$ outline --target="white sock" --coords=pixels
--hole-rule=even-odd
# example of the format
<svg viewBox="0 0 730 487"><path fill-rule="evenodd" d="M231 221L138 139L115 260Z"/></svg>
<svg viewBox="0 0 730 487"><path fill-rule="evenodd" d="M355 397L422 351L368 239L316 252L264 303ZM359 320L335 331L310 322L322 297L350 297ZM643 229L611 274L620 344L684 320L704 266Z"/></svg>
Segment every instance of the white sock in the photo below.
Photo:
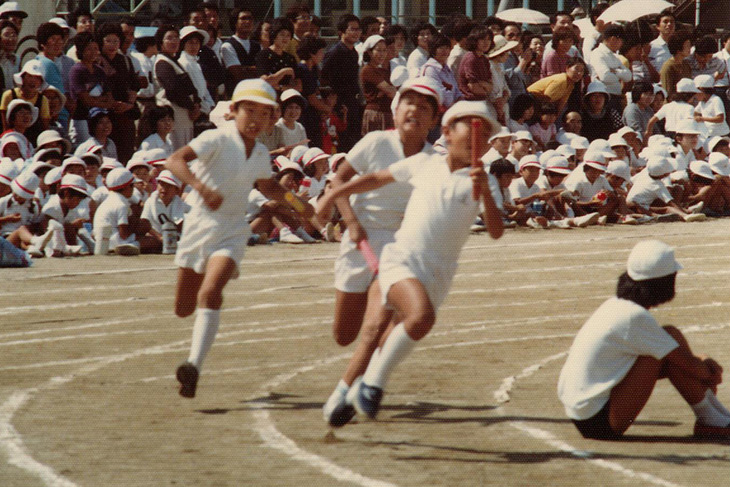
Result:
<svg viewBox="0 0 730 487"><path fill-rule="evenodd" d="M730 412L720 401L717 397L712 391L708 389L706 393L706 397L709 397L710 402L714 405L717 410L730 417Z"/></svg>
<svg viewBox="0 0 730 487"><path fill-rule="evenodd" d="M340 379L340 380L337 385L334 392L344 396L346 395L350 387L343 379Z"/></svg>
<svg viewBox="0 0 730 487"><path fill-rule="evenodd" d="M730 416L724 413L714 405L711 399L714 395L711 390L708 389L703 400L698 403L691 406L699 422L707 426L724 427L728 426L730 423Z"/></svg>
<svg viewBox="0 0 730 487"><path fill-rule="evenodd" d="M392 371L415 347L417 342L410 337L406 331L403 323L399 323L393 330L387 339L377 359L371 359L367 369L363 377L363 382L368 385L384 389L388 378Z"/></svg>
<svg viewBox="0 0 730 487"><path fill-rule="evenodd" d="M202 308L198 308L194 325L190 354L188 360L191 363L200 371L204 360L214 341L218 329L220 318L220 310Z"/></svg>

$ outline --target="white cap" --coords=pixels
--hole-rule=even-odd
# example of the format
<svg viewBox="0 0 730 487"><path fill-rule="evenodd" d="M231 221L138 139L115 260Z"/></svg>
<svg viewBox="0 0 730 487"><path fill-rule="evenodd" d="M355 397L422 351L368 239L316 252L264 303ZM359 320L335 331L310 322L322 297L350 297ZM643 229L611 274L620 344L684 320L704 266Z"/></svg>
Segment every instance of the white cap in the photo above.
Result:
<svg viewBox="0 0 730 487"><path fill-rule="evenodd" d="M690 171L694 174L702 177L707 179L714 180L715 175L714 174L711 167L707 162L703 161L696 160L691 162L689 166Z"/></svg>
<svg viewBox="0 0 730 487"><path fill-rule="evenodd" d="M25 100L16 98L9 103L7 107L6 115L6 119L9 120L12 112L21 107L25 107L29 109L32 117L30 126L32 125L37 121L39 113L39 109L29 102Z"/></svg>
<svg viewBox="0 0 730 487"><path fill-rule="evenodd" d="M38 174L37 171L41 169L52 169L57 166L54 166L46 162L38 160L34 160L27 168L26 170Z"/></svg>
<svg viewBox="0 0 730 487"><path fill-rule="evenodd" d="M302 145L297 145L291 150L289 160L303 167L303 157L305 153L309 150L309 147Z"/></svg>
<svg viewBox="0 0 730 487"><path fill-rule="evenodd" d="M282 106L286 102L292 99L299 99L302 104L306 105L306 100L300 92L295 89L286 89L281 95L280 99Z"/></svg>
<svg viewBox="0 0 730 487"><path fill-rule="evenodd" d="M111 190L118 190L123 188L134 182L134 175L127 169L123 167L119 167L111 170L106 177L106 186Z"/></svg>
<svg viewBox="0 0 730 487"><path fill-rule="evenodd" d="M380 42L384 42L385 38L381 36L376 34L377 35L372 35L366 39L363 43L361 47L363 53L373 48Z"/></svg>
<svg viewBox="0 0 730 487"><path fill-rule="evenodd" d="M699 128L698 124L695 120L687 118L679 121L676 128L676 134L699 135L702 133Z"/></svg>
<svg viewBox="0 0 730 487"><path fill-rule="evenodd" d="M662 93L665 99L667 98L667 94L666 90L664 90L660 83L654 83L653 86L654 90L654 94Z"/></svg>
<svg viewBox="0 0 730 487"><path fill-rule="evenodd" d="M543 152L539 155L539 160L542 167L546 167L547 165L548 160L557 155L557 151L552 149L550 149Z"/></svg>
<svg viewBox="0 0 730 487"><path fill-rule="evenodd" d="M610 147L614 147L621 146L628 147L628 144L623 137L617 133L616 133L609 135L608 143Z"/></svg>
<svg viewBox="0 0 730 487"><path fill-rule="evenodd" d="M461 118L468 117L480 118L486 121L490 126L492 133L499 132L501 125L491 117L487 109L487 105L482 101L465 101L461 100L451 106L444 114L442 120L442 126L447 126L453 121Z"/></svg>
<svg viewBox="0 0 730 487"><path fill-rule="evenodd" d="M95 161L100 165L101 165L103 161L103 157L100 153L96 152L89 152L82 154L79 156L85 163L89 163L89 159L93 159Z"/></svg>
<svg viewBox="0 0 730 487"><path fill-rule="evenodd" d="M714 81L715 81L713 76L708 74L704 74L694 77L694 83L697 89L710 89L714 88Z"/></svg>
<svg viewBox="0 0 730 487"><path fill-rule="evenodd" d="M22 198L29 199L34 197L35 192L38 188L40 181L39 177L31 171L23 171L12 181L11 186L13 193Z"/></svg>
<svg viewBox="0 0 730 487"><path fill-rule="evenodd" d="M182 182L175 176L174 176L172 172L168 170L164 170L160 172L157 178L156 177L157 182L162 182L170 184L178 188L182 188Z"/></svg>
<svg viewBox="0 0 730 487"><path fill-rule="evenodd" d="M631 133L638 135L641 135L636 131L628 126L624 126L616 132L619 136L624 137L626 134Z"/></svg>
<svg viewBox="0 0 730 487"><path fill-rule="evenodd" d="M276 93L270 84L261 79L248 79L239 82L234 91L231 100L232 104L242 101L249 101L274 107L278 106Z"/></svg>
<svg viewBox="0 0 730 487"><path fill-rule="evenodd" d="M55 148L45 148L37 151L34 155L32 159L33 162L37 162L41 161L45 164L44 158L48 157L46 156L56 155L56 158L62 158L61 154L59 150ZM54 157L49 157L52 158Z"/></svg>
<svg viewBox="0 0 730 487"><path fill-rule="evenodd" d="M18 86L22 86L22 74L29 74L35 76L39 76L43 81L41 86L38 90L42 92L47 87L47 83L45 81L45 73L40 60L34 59L28 61L24 64L22 69L19 73L15 73L13 76L14 81Z"/></svg>
<svg viewBox="0 0 730 487"><path fill-rule="evenodd" d="M520 158L519 167L520 172L523 168L530 167L534 167L541 168L542 166L539 161L539 160L535 154L529 154Z"/></svg>
<svg viewBox="0 0 730 487"><path fill-rule="evenodd" d="M576 154L576 149L569 145L567 145L563 144L556 149L556 153L561 155L567 158L574 157Z"/></svg>
<svg viewBox="0 0 730 487"><path fill-rule="evenodd" d="M86 196L90 196L88 190L88 186L83 177L77 175L71 174L67 174L62 177L61 182L59 189L69 188L79 192Z"/></svg>
<svg viewBox="0 0 730 487"><path fill-rule="evenodd" d="M517 141L522 140L528 140L532 142L534 142L534 138L530 131L524 130L520 130L522 131L518 131L513 134L513 140Z"/></svg>
<svg viewBox="0 0 730 487"><path fill-rule="evenodd" d="M77 33L76 29L69 26L65 19L58 17L53 17L48 22L58 25L68 32L68 38L69 40L75 37Z"/></svg>
<svg viewBox="0 0 730 487"><path fill-rule="evenodd" d="M0 183L4 184L9 186L15 178L20 172L20 170L12 159L5 157L0 160Z"/></svg>
<svg viewBox="0 0 730 487"><path fill-rule="evenodd" d="M641 281L663 277L670 275L675 273L683 268L675 259L674 250L666 244L657 240L646 240L638 243L632 250L628 258L627 265L627 273L632 280L637 281Z"/></svg>
<svg viewBox="0 0 730 487"><path fill-rule="evenodd" d="M588 86L584 98L591 94L596 93L603 93L609 96L609 93L606 86L603 82L597 80L591 82Z"/></svg>
<svg viewBox="0 0 730 487"><path fill-rule="evenodd" d="M164 149L160 148L154 148L147 151L144 155L145 160L149 165L154 166L163 166L166 161L168 156L168 152Z"/></svg>
<svg viewBox="0 0 730 487"><path fill-rule="evenodd" d="M107 157L103 157L103 161L101 166L100 167L100 171L103 170L111 170L117 168L123 168L124 166L117 160L113 158Z"/></svg>
<svg viewBox="0 0 730 487"><path fill-rule="evenodd" d="M607 167L606 156L601 152L595 152L587 151L584 157L584 164L595 169L605 172Z"/></svg>
<svg viewBox="0 0 730 487"><path fill-rule="evenodd" d="M390 81L393 86L397 87L401 87L409 78L407 67L402 65L399 65L392 70L390 76Z"/></svg>
<svg viewBox="0 0 730 487"><path fill-rule="evenodd" d="M662 176L673 172L674 168L672 164L669 159L661 157L653 157L648 160L647 166L647 170L649 175L655 177Z"/></svg>
<svg viewBox="0 0 730 487"><path fill-rule="evenodd" d="M189 25L182 28L179 32L180 42L181 47L185 38L196 34L202 37L201 45L206 45L210 37L206 31L199 29L191 25Z"/></svg>
<svg viewBox="0 0 730 487"><path fill-rule="evenodd" d="M279 174L280 173L286 170L292 170L302 175L303 175L302 167L298 164L293 162L284 156L279 156L274 160L274 164L277 166Z"/></svg>
<svg viewBox="0 0 730 487"><path fill-rule="evenodd" d="M50 170L44 177L44 183L48 186L61 182L63 176L61 167L56 167Z"/></svg>
<svg viewBox="0 0 730 487"><path fill-rule="evenodd" d="M695 85L694 81L689 78L684 78L677 82L676 88L676 92L681 93L699 93L699 91Z"/></svg>
<svg viewBox="0 0 730 487"><path fill-rule="evenodd" d="M42 132L38 135L36 147L40 147L46 144L59 141L63 143L67 153L71 151L72 147L70 141L62 137L57 131L52 129L49 129Z"/></svg>
<svg viewBox="0 0 730 487"><path fill-rule="evenodd" d="M414 91L423 95L431 97L437 100L437 103L440 105L442 101L442 91L441 87L433 78L427 77L419 77L415 78L411 78L404 82L399 89L397 93L402 94L408 91Z"/></svg>
<svg viewBox="0 0 730 487"><path fill-rule="evenodd" d="M621 160L614 160L609 163L606 169L606 174L617 176L623 179L627 182L631 182L631 172L629 166L625 161Z"/></svg>
<svg viewBox="0 0 730 487"><path fill-rule="evenodd" d="M75 165L79 165L85 168L87 167L86 162L81 159L81 158L74 156L72 156L63 161L62 167L64 174L68 166Z"/></svg>
<svg viewBox="0 0 730 487"><path fill-rule="evenodd" d="M713 152L717 144L722 141L730 141L727 137L719 136L715 136L711 138L710 138L708 142L708 148L710 152Z"/></svg>
<svg viewBox="0 0 730 487"><path fill-rule="evenodd" d="M329 157L321 148L313 147L306 151L302 157L303 165L305 168L311 165L320 160L327 160L328 162Z"/></svg>
<svg viewBox="0 0 730 487"><path fill-rule="evenodd" d="M140 167L144 167L150 169L151 167L143 157L132 157L127 163L126 168L131 171L136 168Z"/></svg>
<svg viewBox="0 0 730 487"><path fill-rule="evenodd" d="M335 173L338 166L341 161L346 159L347 155L347 153L342 152L344 153L337 153L331 156L330 155L329 161L330 169L330 173L333 174Z"/></svg>
<svg viewBox="0 0 730 487"><path fill-rule="evenodd" d="M577 137L573 137L570 141L570 146L575 149L577 150L582 149L587 149L590 147L590 143L586 137L579 136Z"/></svg>
<svg viewBox="0 0 730 487"><path fill-rule="evenodd" d="M569 167L570 164L567 158L561 155L555 155L547 161L546 171L552 172L565 175L570 174L571 171Z"/></svg>
<svg viewBox="0 0 730 487"><path fill-rule="evenodd" d="M493 39L493 46L490 50L487 55L490 59L498 56L516 47L520 43L517 41L508 41L504 36L500 35L496 35Z"/></svg>
<svg viewBox="0 0 730 487"><path fill-rule="evenodd" d="M501 126L500 130L492 135L489 139L489 142L492 142L494 139L499 138L510 137L512 139L513 135L507 127Z"/></svg>
<svg viewBox="0 0 730 487"><path fill-rule="evenodd" d="M4 2L0 7L0 16L4 15L13 14L18 16L24 18L28 17L28 13L22 10L19 6L19 2Z"/></svg>
<svg viewBox="0 0 730 487"><path fill-rule="evenodd" d="M722 176L730 176L730 160L727 156L723 154L718 152L714 152L709 155L708 161L712 171Z"/></svg>
<svg viewBox="0 0 730 487"><path fill-rule="evenodd" d="M603 139L596 139L590 142L588 152L600 152L607 158L617 157L617 155L611 148L611 146L607 140Z"/></svg>

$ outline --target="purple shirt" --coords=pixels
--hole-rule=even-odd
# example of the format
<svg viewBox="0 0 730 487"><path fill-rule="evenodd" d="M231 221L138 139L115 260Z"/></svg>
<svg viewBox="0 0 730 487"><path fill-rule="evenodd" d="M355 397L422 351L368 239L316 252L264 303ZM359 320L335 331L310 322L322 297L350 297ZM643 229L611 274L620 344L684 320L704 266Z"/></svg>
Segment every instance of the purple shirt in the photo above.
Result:
<svg viewBox="0 0 730 487"><path fill-rule="evenodd" d="M455 75L447 65L441 65L435 58L431 58L421 67L420 76L424 76L433 79L436 83L442 87L442 106L447 109L462 97Z"/></svg>
<svg viewBox="0 0 730 487"><path fill-rule="evenodd" d="M541 77L545 77L554 75L564 73L567 67L567 61L572 57L567 54L560 54L554 50L544 55L542 63L541 73Z"/></svg>
<svg viewBox="0 0 730 487"><path fill-rule="evenodd" d="M491 82L491 68L489 60L485 55L478 55L470 51L465 54L459 66L458 81L458 87L462 94L465 100L486 100L488 95L476 95L471 92L468 87L468 83L475 83L481 81L487 81Z"/></svg>
<svg viewBox="0 0 730 487"><path fill-rule="evenodd" d="M84 120L88 118L89 108L77 97L82 93L89 93L93 96L101 96L106 89L104 85L106 80L104 73L100 67L95 65L93 73L88 70L85 65L81 63L77 63L71 69L69 75L69 97L78 103L72 117L74 120Z"/></svg>

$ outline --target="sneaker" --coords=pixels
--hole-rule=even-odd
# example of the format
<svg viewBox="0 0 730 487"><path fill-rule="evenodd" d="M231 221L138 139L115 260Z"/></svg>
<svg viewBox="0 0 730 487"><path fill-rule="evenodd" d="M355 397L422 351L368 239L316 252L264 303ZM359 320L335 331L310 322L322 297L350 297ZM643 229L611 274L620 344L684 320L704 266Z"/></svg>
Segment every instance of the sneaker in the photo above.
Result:
<svg viewBox="0 0 730 487"><path fill-rule="evenodd" d="M707 216L705 214L699 213L692 213L683 217L684 222L691 222L702 221L706 220Z"/></svg>
<svg viewBox="0 0 730 487"><path fill-rule="evenodd" d="M294 234L304 241L302 242L309 243L319 243L319 241L311 236L301 227L300 227L295 230Z"/></svg>
<svg viewBox="0 0 730 487"><path fill-rule="evenodd" d="M656 221L656 216L644 215L640 215L642 216L636 217L637 223L642 224L650 223Z"/></svg>
<svg viewBox="0 0 730 487"><path fill-rule="evenodd" d="M82 250L83 249L81 245L66 245L63 250L64 257L65 256L78 256L81 254Z"/></svg>
<svg viewBox="0 0 730 487"><path fill-rule="evenodd" d="M565 229L569 229L573 228L567 219L563 219L561 220L555 220L549 221L549 227L552 228Z"/></svg>
<svg viewBox="0 0 730 487"><path fill-rule="evenodd" d="M480 223L475 223L470 226L470 231L476 233L482 232L486 231L486 227L483 223L479 222Z"/></svg>
<svg viewBox="0 0 730 487"><path fill-rule="evenodd" d="M687 212L694 214L698 214L702 212L704 206L704 202L700 202L687 208Z"/></svg>
<svg viewBox="0 0 730 487"><path fill-rule="evenodd" d="M136 256L140 254L140 249L137 245L131 244L120 244L115 249L115 254L122 256Z"/></svg>
<svg viewBox="0 0 730 487"><path fill-rule="evenodd" d="M539 229L548 228L548 222L546 218L541 216L537 216L532 218L528 219L526 223L528 227Z"/></svg>
<svg viewBox="0 0 730 487"><path fill-rule="evenodd" d="M601 226L605 226L607 223L608 216L607 215L603 215L598 218L596 223Z"/></svg>
<svg viewBox="0 0 730 487"><path fill-rule="evenodd" d="M705 425L701 423L696 422L694 426L694 436L699 438L714 439L730 439L730 424L724 427L718 427Z"/></svg>
<svg viewBox="0 0 730 487"><path fill-rule="evenodd" d="M335 226L332 222L328 222L325 226L323 230L324 230L324 237L327 242L335 242L336 240L336 230Z"/></svg>
<svg viewBox="0 0 730 487"><path fill-rule="evenodd" d="M40 248L36 245L30 245L32 246L28 247L27 252L32 258L41 258L45 256L45 252Z"/></svg>
<svg viewBox="0 0 730 487"><path fill-rule="evenodd" d="M657 221L660 222L673 222L682 221L682 217L679 215L675 213L669 213L665 214L659 215L657 217Z"/></svg>
<svg viewBox="0 0 730 487"><path fill-rule="evenodd" d="M279 242L283 243L296 244L300 244L305 243L303 239L296 235L288 228L282 228L279 233Z"/></svg>
<svg viewBox="0 0 730 487"><path fill-rule="evenodd" d="M195 397L196 390L199 374L197 368L191 363L186 361L177 368L176 375L177 380L180 382L180 386L179 393L182 397L191 398Z"/></svg>
<svg viewBox="0 0 730 487"><path fill-rule="evenodd" d="M516 221L512 220L505 220L507 219L503 220L503 228L516 228L518 225Z"/></svg>
<svg viewBox="0 0 730 487"><path fill-rule="evenodd" d="M576 217L573 219L574 223L577 227L583 228L597 223L600 217L599 213L595 212L580 217Z"/></svg>
<svg viewBox="0 0 730 487"><path fill-rule="evenodd" d="M354 407L357 412L366 416L372 419L375 419L378 413L383 395L383 390L377 387L370 386L363 382L359 386L354 402Z"/></svg>
<svg viewBox="0 0 730 487"><path fill-rule="evenodd" d="M35 236L31 237L31 244L28 249L28 253L33 257L43 257L44 253L44 249L50 240L53 235L53 232L50 228L47 232L39 236Z"/></svg>
<svg viewBox="0 0 730 487"><path fill-rule="evenodd" d="M326 422L333 427L341 427L345 425L355 416L356 412L353 406L346 401L346 393L335 390L323 407L323 415Z"/></svg>
<svg viewBox="0 0 730 487"><path fill-rule="evenodd" d="M622 224L631 225L636 225L639 223L637 219L629 215L622 215L619 219L618 223Z"/></svg>

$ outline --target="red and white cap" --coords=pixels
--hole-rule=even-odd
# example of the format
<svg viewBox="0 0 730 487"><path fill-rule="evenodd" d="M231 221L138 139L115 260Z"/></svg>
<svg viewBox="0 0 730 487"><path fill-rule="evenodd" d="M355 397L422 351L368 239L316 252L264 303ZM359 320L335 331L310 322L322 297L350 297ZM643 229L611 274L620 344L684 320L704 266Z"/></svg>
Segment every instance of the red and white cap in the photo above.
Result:
<svg viewBox="0 0 730 487"><path fill-rule="evenodd" d="M542 166L540 163L539 158L534 154L529 154L524 156L520 159L519 166L519 171L527 167L534 167L541 168Z"/></svg>
<svg viewBox="0 0 730 487"><path fill-rule="evenodd" d="M561 155L555 155L547 161L546 171L565 175L570 174L571 170L569 166L571 166L567 158Z"/></svg>
<svg viewBox="0 0 730 487"><path fill-rule="evenodd" d="M574 157L576 154L576 149L569 145L563 144L556 149L556 153L563 156L567 158Z"/></svg>
<svg viewBox="0 0 730 487"><path fill-rule="evenodd" d="M607 168L606 156L602 153L597 151L595 152L587 152L584 156L584 164L595 169L605 172Z"/></svg>
<svg viewBox="0 0 730 487"><path fill-rule="evenodd" d="M152 166L164 166L168 156L168 152L164 149L160 148L156 148L146 151L145 159L148 164Z"/></svg>
<svg viewBox="0 0 730 487"><path fill-rule="evenodd" d="M5 158L0 159L0 183L10 186L13 180L20 172L20 170L13 160L7 157L3 157Z"/></svg>
<svg viewBox="0 0 730 487"><path fill-rule="evenodd" d="M87 166L86 162L82 159L78 157L74 156L70 157L63 161L62 168L64 174L69 166L75 165L78 165L83 167L86 168Z"/></svg>
<svg viewBox="0 0 730 487"><path fill-rule="evenodd" d="M109 190L119 190L133 183L135 178L133 174L127 169L123 167L117 167L119 168L112 169L106 177L106 185Z"/></svg>
<svg viewBox="0 0 730 487"><path fill-rule="evenodd" d="M328 160L329 156L321 149L316 147L313 147L306 151L302 157L303 165L305 168L321 160Z"/></svg>
<svg viewBox="0 0 730 487"><path fill-rule="evenodd" d="M434 98L440 106L442 99L442 91L441 87L434 79L427 77L418 77L406 80L401 86L397 92L401 95L409 91L413 91Z"/></svg>
<svg viewBox="0 0 730 487"><path fill-rule="evenodd" d="M287 170L294 171L304 176L301 166L291 161L287 158L283 156L278 156L274 162L278 169L278 172L281 173Z"/></svg>
<svg viewBox="0 0 730 487"><path fill-rule="evenodd" d="M291 150L289 160L303 167L303 155L310 149L306 146L302 145L297 145Z"/></svg>
<svg viewBox="0 0 730 487"><path fill-rule="evenodd" d="M44 177L44 183L48 186L58 183L62 182L62 167L56 167L50 170Z"/></svg>
<svg viewBox="0 0 730 487"><path fill-rule="evenodd" d="M451 106L443 115L441 123L443 127L448 126L452 121L463 118L481 118L489 124L491 129L491 133L495 133L500 131L502 126L497 121L493 119L487 108L487 105L482 101L466 101L462 100Z"/></svg>
<svg viewBox="0 0 730 487"><path fill-rule="evenodd" d="M95 152L87 152L81 155L80 154L80 158L86 162L90 159L94 160L95 161L100 165L101 165L103 161L103 157L100 153L93 151Z"/></svg>
<svg viewBox="0 0 730 487"><path fill-rule="evenodd" d="M63 176L59 189L63 189L65 188L72 189L83 194L88 197L90 196L88 190L88 186L83 177L76 175L72 174L68 174Z"/></svg>
<svg viewBox="0 0 730 487"><path fill-rule="evenodd" d="M330 169L330 174L334 174L336 171L338 166L342 161L346 159L348 153L337 153L329 157L329 161Z"/></svg>
<svg viewBox="0 0 730 487"><path fill-rule="evenodd" d="M103 161L100 167L100 171L105 170L111 170L117 168L124 167L119 161L113 158L107 157L103 157Z"/></svg>
<svg viewBox="0 0 730 487"><path fill-rule="evenodd" d="M13 193L19 197L26 199L33 198L36 190L37 190L40 183L39 177L31 171L23 171L12 181L11 186Z"/></svg>
<svg viewBox="0 0 730 487"><path fill-rule="evenodd" d="M627 273L632 280L636 281L640 281L664 277L675 273L684 268L676 260L674 254L674 250L666 244L657 240L647 240L638 243L632 250L628 258L627 265Z"/></svg>
<svg viewBox="0 0 730 487"><path fill-rule="evenodd" d="M157 178L156 177L157 182L162 182L170 184L175 186L178 188L182 188L182 182L168 170L164 170L160 172Z"/></svg>

